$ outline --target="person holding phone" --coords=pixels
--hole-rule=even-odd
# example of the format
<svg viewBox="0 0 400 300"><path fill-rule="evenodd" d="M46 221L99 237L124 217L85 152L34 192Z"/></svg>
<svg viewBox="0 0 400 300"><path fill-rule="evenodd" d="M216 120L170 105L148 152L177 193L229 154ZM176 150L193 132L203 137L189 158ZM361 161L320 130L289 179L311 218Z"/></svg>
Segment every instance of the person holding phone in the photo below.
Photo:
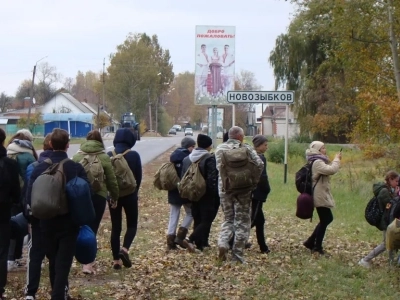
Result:
<svg viewBox="0 0 400 300"><path fill-rule="evenodd" d="M314 188L313 198L315 207L319 217L319 222L311 235L303 244L307 248L316 253L323 255L325 254L322 245L327 227L333 220L333 216L331 210L335 205L334 199L331 193L330 184L330 176L336 174L339 170L342 153L340 152L336 154L334 159L331 163L327 156L327 150L323 142L319 141L313 141L310 145L309 149L306 150L306 155L308 162L314 162L312 166L312 184Z"/></svg>

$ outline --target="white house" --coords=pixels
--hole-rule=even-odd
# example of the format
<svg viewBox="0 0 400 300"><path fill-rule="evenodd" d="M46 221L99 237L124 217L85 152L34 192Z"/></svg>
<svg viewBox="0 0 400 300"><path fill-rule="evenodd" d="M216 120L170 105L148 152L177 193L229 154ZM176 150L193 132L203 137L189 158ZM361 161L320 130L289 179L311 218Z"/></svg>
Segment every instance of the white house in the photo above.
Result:
<svg viewBox="0 0 400 300"><path fill-rule="evenodd" d="M78 100L68 93L61 92L58 93L52 98L43 106L41 110L42 114L55 113L92 113L94 112L84 105Z"/></svg>
<svg viewBox="0 0 400 300"><path fill-rule="evenodd" d="M300 128L294 115L294 114L287 105L281 105L269 104L265 109L261 117L262 129L262 134L269 136L280 137L284 137L286 133L286 108L290 109L289 110L288 127L288 134L289 138L293 138L300 133Z"/></svg>

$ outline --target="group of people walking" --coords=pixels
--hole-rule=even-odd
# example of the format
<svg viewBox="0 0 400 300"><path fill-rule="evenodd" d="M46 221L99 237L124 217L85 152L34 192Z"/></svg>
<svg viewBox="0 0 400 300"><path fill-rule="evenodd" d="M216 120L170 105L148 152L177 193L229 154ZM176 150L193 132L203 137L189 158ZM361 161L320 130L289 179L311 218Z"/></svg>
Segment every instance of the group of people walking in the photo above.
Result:
<svg viewBox="0 0 400 300"><path fill-rule="evenodd" d="M136 144L136 136L129 128L118 129L113 142L114 146L114 151L106 153L101 134L95 130L88 133L86 140L81 146L79 152L70 160L66 154L69 147L69 135L67 131L57 128L45 137L43 144L43 150L38 157L32 144L33 136L28 130L21 130L11 137L7 146L4 145L6 138L5 131L0 128L0 300L4 299L5 287L7 280L7 272L14 268L17 261L22 255L23 240L28 231L29 222L29 235L27 265L27 281L25 291L25 300L35 300L39 286L42 264L45 257L49 259L49 273L51 289L51 299L70 299L68 279L75 252L75 247L80 227L73 220L70 213L59 215L50 219L37 219L31 214L30 209L32 191L35 181L49 166L48 158L54 164L63 162L63 171L66 183L76 177L81 177L89 183L88 175L80 162L85 155L95 155L99 160L104 173L104 182L96 192L92 191L91 197L95 213L95 220L89 225L96 236L107 204L108 203L112 223L111 242L114 269L121 269L122 265L128 268L132 265L128 253L131 245L136 235L138 218L138 192L142 178L142 167L139 153L130 149ZM112 166L110 157L122 153L136 181L136 189L128 195L120 196L116 177ZM122 209L125 211L127 225L122 247L119 242L122 229ZM95 273L95 261L82 266L82 271L87 274ZM15 247L11 247L14 236Z"/></svg>
<svg viewBox="0 0 400 300"><path fill-rule="evenodd" d="M66 182L77 176L89 182L88 176L80 163L85 155L97 155L104 171L104 184L91 195L96 217L90 226L96 235L105 210L108 203L112 223L111 244L114 270L132 266L129 256L129 250L136 235L138 222L138 193L142 179L142 168L140 155L131 149L136 144L136 136L129 128L117 129L113 143L115 150L107 153L100 133L94 130L88 133L86 140L72 159L68 159L69 135L65 130L55 129L44 138L42 153L38 156L32 144L33 137L28 130L19 130L5 147L6 133L0 128L0 300L4 299L7 271L14 269L22 255L23 240L29 229L27 281L25 292L25 300L34 300L39 287L42 264L45 257L49 260L49 273L51 289L51 299L70 299L68 278L73 259L79 228L73 221L69 213L46 220L37 219L29 213L33 183L48 167L47 158L56 163L66 160L63 165ZM262 135L253 136L252 145L244 143L244 133L242 128L234 126L227 132L222 143L211 154L212 140L208 135L198 134L197 141L189 137L182 138L180 146L169 157L181 179L192 164L197 164L206 186L205 192L199 201L193 202L180 196L178 187L168 191L168 202L170 207L166 241L168 251L176 250L180 246L190 252L201 251L210 246L209 240L211 227L221 206L223 218L218 240L218 258L221 262L229 259L234 262L245 263L244 249L249 247L250 228L255 227L257 242L261 253L266 254L271 251L266 242L264 230L265 224L263 205L271 190L267 173L267 163L264 154L268 148L268 139ZM323 242L328 225L333 221L332 209L335 204L330 187L330 176L338 173L342 153L337 153L332 161L328 160L325 144L315 140L306 151L306 159L312 163L312 180L314 201L319 221L311 235L303 244L310 251L324 255ZM110 158L122 153L138 185L132 194L119 196L119 189ZM386 174L385 182L373 186L381 206L385 206L398 192L399 173L391 171ZM384 251L385 229L388 224L382 224L384 241L358 263L368 268L372 259ZM81 267L85 274L94 274L96 270L94 261ZM120 238L122 230L122 210L126 216L126 230L121 247ZM185 214L182 223L178 226L182 206ZM235 174L235 168L241 172Z"/></svg>

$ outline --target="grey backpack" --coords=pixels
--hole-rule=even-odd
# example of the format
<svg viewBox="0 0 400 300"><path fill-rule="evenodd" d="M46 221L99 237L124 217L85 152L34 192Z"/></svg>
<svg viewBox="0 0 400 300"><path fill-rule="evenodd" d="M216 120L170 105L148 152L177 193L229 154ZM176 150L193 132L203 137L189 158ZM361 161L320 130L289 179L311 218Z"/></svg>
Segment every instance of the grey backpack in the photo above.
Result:
<svg viewBox="0 0 400 300"><path fill-rule="evenodd" d="M68 203L65 190L66 180L63 168L64 163L70 159L67 158L58 163L54 163L49 159L44 160L45 163L49 164L49 167L40 175L37 178L33 183L31 195L31 210L33 216L39 219L48 219L68 213Z"/></svg>

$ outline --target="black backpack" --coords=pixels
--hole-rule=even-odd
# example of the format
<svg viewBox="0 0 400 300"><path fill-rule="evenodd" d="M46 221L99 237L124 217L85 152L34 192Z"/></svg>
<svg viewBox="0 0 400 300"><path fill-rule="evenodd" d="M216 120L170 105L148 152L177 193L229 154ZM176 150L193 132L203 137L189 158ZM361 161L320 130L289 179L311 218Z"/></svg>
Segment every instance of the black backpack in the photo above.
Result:
<svg viewBox="0 0 400 300"><path fill-rule="evenodd" d="M379 230L379 227L384 211L380 208L378 199L375 195L374 197L370 199L365 209L365 218L368 223L373 226L376 226Z"/></svg>
<svg viewBox="0 0 400 300"><path fill-rule="evenodd" d="M313 195L313 190L319 179L319 177L313 188L312 183L312 166L314 162L314 161L310 162L309 162L303 166L296 172L295 177L295 181L296 187L299 193L306 193L310 195Z"/></svg>

